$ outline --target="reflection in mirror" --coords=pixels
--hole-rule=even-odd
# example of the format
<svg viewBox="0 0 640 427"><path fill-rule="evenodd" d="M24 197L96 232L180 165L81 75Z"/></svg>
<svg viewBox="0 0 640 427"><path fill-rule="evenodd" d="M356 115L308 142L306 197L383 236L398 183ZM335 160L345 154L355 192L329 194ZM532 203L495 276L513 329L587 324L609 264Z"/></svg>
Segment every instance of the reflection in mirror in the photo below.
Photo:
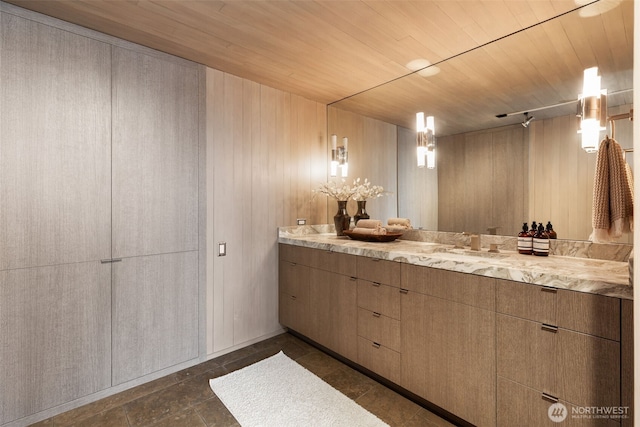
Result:
<svg viewBox="0 0 640 427"><path fill-rule="evenodd" d="M444 231L465 231L485 233L488 227L498 227L498 234L516 235L524 222L551 220L560 238L584 240L590 235L593 176L596 155L581 151L575 114L585 68L598 65L603 87L608 90L608 115L628 113L632 106L633 60L633 2L627 0L604 12L592 5L558 17L437 64L441 72L425 77L413 74L332 105L339 111L346 110L398 126L398 215L410 217L417 226ZM437 178L416 167L415 154L415 114L419 111L435 116L437 143ZM632 149L632 122L616 121L616 139L625 148ZM527 127L522 126L526 112L535 117Z"/></svg>

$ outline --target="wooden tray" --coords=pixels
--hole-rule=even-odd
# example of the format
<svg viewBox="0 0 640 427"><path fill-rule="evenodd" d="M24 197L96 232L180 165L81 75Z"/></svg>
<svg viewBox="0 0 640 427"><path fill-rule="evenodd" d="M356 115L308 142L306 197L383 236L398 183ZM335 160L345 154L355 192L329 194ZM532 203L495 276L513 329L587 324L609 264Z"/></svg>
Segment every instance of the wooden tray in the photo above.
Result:
<svg viewBox="0 0 640 427"><path fill-rule="evenodd" d="M355 233L351 231L346 231L346 230L342 232L352 239L361 241L372 242L388 242L396 240L399 237L404 233L388 233L384 235L377 235L367 234Z"/></svg>

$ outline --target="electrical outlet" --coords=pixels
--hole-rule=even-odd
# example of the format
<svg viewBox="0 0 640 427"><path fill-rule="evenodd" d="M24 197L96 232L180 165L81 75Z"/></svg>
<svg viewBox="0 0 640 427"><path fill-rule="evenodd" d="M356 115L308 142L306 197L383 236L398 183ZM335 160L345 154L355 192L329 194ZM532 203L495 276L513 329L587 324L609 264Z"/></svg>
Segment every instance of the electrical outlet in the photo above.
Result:
<svg viewBox="0 0 640 427"><path fill-rule="evenodd" d="M218 256L226 256L226 242L219 242L218 245Z"/></svg>
<svg viewBox="0 0 640 427"><path fill-rule="evenodd" d="M300 218L298 219L297 220L297 225L306 225L306 219Z"/></svg>

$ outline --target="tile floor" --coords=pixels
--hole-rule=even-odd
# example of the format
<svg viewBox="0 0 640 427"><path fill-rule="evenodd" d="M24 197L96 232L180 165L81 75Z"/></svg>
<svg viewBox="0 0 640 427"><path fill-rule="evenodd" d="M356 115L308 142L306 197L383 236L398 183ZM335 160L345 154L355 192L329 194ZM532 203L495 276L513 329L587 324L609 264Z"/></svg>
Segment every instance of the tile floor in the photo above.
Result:
<svg viewBox="0 0 640 427"><path fill-rule="evenodd" d="M234 418L209 387L208 380L241 368L273 355L282 350L286 354L393 427L436 426L449 426L453 425L434 414L288 333L280 335L162 378L32 425L32 427L97 427L133 427L144 426L165 427L240 426Z"/></svg>

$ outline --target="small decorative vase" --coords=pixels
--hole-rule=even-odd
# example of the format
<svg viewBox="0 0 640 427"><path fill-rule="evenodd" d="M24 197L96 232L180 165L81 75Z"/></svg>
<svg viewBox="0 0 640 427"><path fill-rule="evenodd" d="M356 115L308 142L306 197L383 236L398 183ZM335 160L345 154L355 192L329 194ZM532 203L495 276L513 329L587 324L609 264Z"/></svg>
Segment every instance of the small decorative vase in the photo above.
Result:
<svg viewBox="0 0 640 427"><path fill-rule="evenodd" d="M334 218L334 222L337 236L344 236L344 230L349 230L350 226L350 221L351 219L347 211L347 201L338 201L338 210Z"/></svg>
<svg viewBox="0 0 640 427"><path fill-rule="evenodd" d="M357 222L361 219L369 219L370 217L366 211L366 200L362 200L364 201L357 201L357 212L354 216L354 222L357 226Z"/></svg>

